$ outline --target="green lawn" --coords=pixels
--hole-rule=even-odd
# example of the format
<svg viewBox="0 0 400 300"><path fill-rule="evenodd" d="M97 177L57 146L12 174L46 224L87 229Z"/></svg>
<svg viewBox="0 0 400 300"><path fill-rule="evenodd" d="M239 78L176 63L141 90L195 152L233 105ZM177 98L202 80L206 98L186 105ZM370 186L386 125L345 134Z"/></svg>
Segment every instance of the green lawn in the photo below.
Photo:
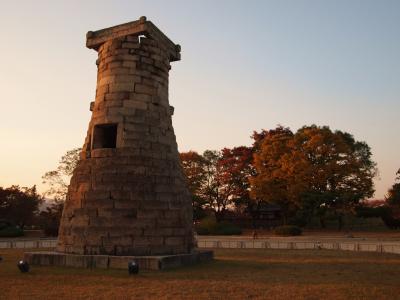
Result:
<svg viewBox="0 0 400 300"><path fill-rule="evenodd" d="M32 267L29 273L21 275L15 264L23 255L24 250L0 250L3 260L0 264L0 299L227 299L358 299L400 299L400 256L384 254L330 251L326 250L314 251L291 250L221 249L215 251L215 262L163 272L142 272L136 276L129 276L125 270L90 270L48 267Z"/></svg>

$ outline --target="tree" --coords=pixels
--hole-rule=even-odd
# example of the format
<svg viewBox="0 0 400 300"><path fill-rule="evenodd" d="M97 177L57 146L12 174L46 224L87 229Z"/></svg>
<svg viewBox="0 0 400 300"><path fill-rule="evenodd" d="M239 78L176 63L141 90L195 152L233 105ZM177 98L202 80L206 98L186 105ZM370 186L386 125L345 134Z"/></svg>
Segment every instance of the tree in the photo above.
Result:
<svg viewBox="0 0 400 300"><path fill-rule="evenodd" d="M22 229L28 224L32 224L36 213L37 213L39 205L42 201L42 197L37 193L36 186L30 188L24 187L19 187L17 184L5 189L0 186L0 219L4 219L12 222L17 225Z"/></svg>
<svg viewBox="0 0 400 300"><path fill-rule="evenodd" d="M384 223L390 228L400 228L400 168L396 174L396 181L389 190L385 198L386 205L385 206L386 210L386 214L382 216Z"/></svg>
<svg viewBox="0 0 400 300"><path fill-rule="evenodd" d="M68 190L69 181L71 176L73 172L76 167L80 157L81 148L76 148L69 151L64 155L62 156L58 166L56 170L51 171L47 172L42 176L43 184L48 184L49 188L44 194L44 196L51 197L58 200L65 200Z"/></svg>
<svg viewBox="0 0 400 300"><path fill-rule="evenodd" d="M399 208L400 208L400 169L399 169L396 174L397 176L395 180L399 182L395 182L391 188L390 188L386 197L386 201L388 205L393 207L396 206Z"/></svg>
<svg viewBox="0 0 400 300"><path fill-rule="evenodd" d="M294 134L287 128L280 126L273 130L253 134L255 140L254 145L255 149L254 162L257 175L251 179L253 197L280 205L282 210L285 222L297 212L304 212L309 218L314 215L319 215L323 226L323 219L327 212L333 213L339 221L339 228L342 228L342 217L344 213L352 211L359 201L373 195L373 179L376 173L376 165L371 159L371 152L369 146L364 142L355 141L352 135L339 131L332 132L328 126L320 127L314 125L302 127Z"/></svg>
<svg viewBox="0 0 400 300"><path fill-rule="evenodd" d="M295 135L295 146L296 150L304 154L308 162L309 172L309 185L308 190L303 196L303 206L306 206L323 219L327 212L331 212L338 219L339 229L342 228L343 214L353 212L360 201L373 195L374 191L373 184L373 179L376 174L376 164L372 161L370 147L364 142L356 141L352 135L348 133L340 131L332 132L329 127L312 125L313 126L305 126L297 131Z"/></svg>
<svg viewBox="0 0 400 300"><path fill-rule="evenodd" d="M217 221L222 221L226 210L235 203L241 201L248 199L248 182L246 177L249 169L249 163L251 160L251 149L244 147L238 147L233 149L226 148L221 151L207 150L201 155L195 152L191 152L181 153L181 158L184 171L188 181L188 186L193 195L193 204L195 211L199 211L199 206L204 208L208 207L214 210ZM246 166L247 169L242 169Z"/></svg>
<svg viewBox="0 0 400 300"><path fill-rule="evenodd" d="M44 194L44 196L53 198L45 210L40 212L38 218L39 225L44 229L46 235L56 236L57 235L65 200L67 195L69 182L74 170L79 162L80 156L81 148L76 148L66 152L62 157L56 170L46 172L42 177L43 183L48 185L49 189Z"/></svg>
<svg viewBox="0 0 400 300"><path fill-rule="evenodd" d="M205 202L205 206L214 209L217 221L220 221L220 218L224 211L224 207L223 199L221 199L220 194L219 169L218 162L221 157L221 153L219 151L211 150L207 150L203 152L204 166L204 170L205 178L204 183L200 190L200 195Z"/></svg>
<svg viewBox="0 0 400 300"><path fill-rule="evenodd" d="M53 202L44 210L39 213L38 220L39 225L43 228L44 232L47 236L57 236L61 217L64 205L64 201L62 200L56 200Z"/></svg>
<svg viewBox="0 0 400 300"><path fill-rule="evenodd" d="M234 204L236 208L243 211L251 209L253 202L250 197L250 185L249 178L255 174L255 171L252 163L253 161L253 151L251 147L242 146L238 147L235 147L231 149L227 148L222 149L220 158L218 162L220 189L220 197L224 199L225 207L230 204Z"/></svg>
<svg viewBox="0 0 400 300"><path fill-rule="evenodd" d="M180 154L181 161L184 173L186 177L188 188L192 195L192 199L193 215L194 220L198 220L204 217L205 215L203 208L205 204L205 200L202 198L201 193L202 188L204 185L206 180L205 167L205 161L203 156L193 151L184 152Z"/></svg>
<svg viewBox="0 0 400 300"><path fill-rule="evenodd" d="M279 126L275 129L267 131L263 130L261 134L253 133L255 151L254 158L254 166L256 171L256 175L250 178L251 188L251 196L258 201L264 201L279 205L281 208L285 225L289 219L301 205L301 195L306 189L306 185L307 179L305 175L305 169L306 161L304 155L300 152L294 151L294 133L288 128Z"/></svg>

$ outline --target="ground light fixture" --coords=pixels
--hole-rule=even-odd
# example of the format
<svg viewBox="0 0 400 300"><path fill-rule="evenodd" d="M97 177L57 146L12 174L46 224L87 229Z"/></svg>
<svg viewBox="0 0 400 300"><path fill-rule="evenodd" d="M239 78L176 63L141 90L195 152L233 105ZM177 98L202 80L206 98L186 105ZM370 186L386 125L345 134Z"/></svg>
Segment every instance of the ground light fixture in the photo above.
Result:
<svg viewBox="0 0 400 300"><path fill-rule="evenodd" d="M130 261L128 264L128 271L129 275L138 274L139 270L139 265L134 261Z"/></svg>
<svg viewBox="0 0 400 300"><path fill-rule="evenodd" d="M19 269L22 273L26 273L29 272L29 265L26 261L22 260L20 260L17 265Z"/></svg>

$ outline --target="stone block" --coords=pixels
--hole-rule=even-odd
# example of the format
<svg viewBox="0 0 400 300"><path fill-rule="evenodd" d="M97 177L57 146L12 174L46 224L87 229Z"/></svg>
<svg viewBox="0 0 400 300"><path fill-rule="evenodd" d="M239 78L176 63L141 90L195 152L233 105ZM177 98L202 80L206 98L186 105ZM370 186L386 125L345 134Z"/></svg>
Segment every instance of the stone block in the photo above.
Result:
<svg viewBox="0 0 400 300"><path fill-rule="evenodd" d="M111 191L110 194L111 198L115 200L130 200L131 198L131 193L126 191L114 190L115 191Z"/></svg>
<svg viewBox="0 0 400 300"><path fill-rule="evenodd" d="M112 75L108 76L104 76L101 78L99 80L97 84L99 85L97 86L101 86L107 84L114 83L116 80L115 75Z"/></svg>
<svg viewBox="0 0 400 300"><path fill-rule="evenodd" d="M138 204L130 199L128 200L120 199L122 200L113 200L114 206L117 209L128 209L137 208L138 206Z"/></svg>
<svg viewBox="0 0 400 300"><path fill-rule="evenodd" d="M137 42L135 41L133 42L126 42L122 43L122 48L134 49L138 49L140 46L141 45Z"/></svg>
<svg viewBox="0 0 400 300"><path fill-rule="evenodd" d="M180 219L157 219L157 226L162 227L168 227L166 228L173 227L183 227L183 221L182 223Z"/></svg>
<svg viewBox="0 0 400 300"><path fill-rule="evenodd" d="M112 236L110 237L103 237L102 239L102 243L104 244L108 244L122 246L130 246L133 244L133 240L131 236L118 236L112 237Z"/></svg>
<svg viewBox="0 0 400 300"><path fill-rule="evenodd" d="M122 83L114 83L109 85L109 90L111 93L116 92L133 92L135 89L135 85L132 83L128 82L124 82Z"/></svg>
<svg viewBox="0 0 400 300"><path fill-rule="evenodd" d="M92 256L88 255L82 255L66 254L65 257L65 265L66 267L83 268L91 268L92 264Z"/></svg>
<svg viewBox="0 0 400 300"><path fill-rule="evenodd" d="M147 209L141 208L138 210L137 217L138 219L142 219L151 218L155 219L156 218L164 218L164 210L158 209Z"/></svg>
<svg viewBox="0 0 400 300"><path fill-rule="evenodd" d="M107 108L116 107L122 107L123 105L123 101L121 100L109 100L104 102L104 106Z"/></svg>
<svg viewBox="0 0 400 300"><path fill-rule="evenodd" d="M111 193L108 191L99 191L91 190L84 193L84 198L90 200L109 200L111 197Z"/></svg>
<svg viewBox="0 0 400 300"><path fill-rule="evenodd" d="M179 219L181 217L182 213L179 211L175 210L171 211L172 210L166 210L164 214L165 218L170 219Z"/></svg>
<svg viewBox="0 0 400 300"><path fill-rule="evenodd" d="M128 42L132 42L139 43L139 39L137 35L130 35L126 36L126 41Z"/></svg>
<svg viewBox="0 0 400 300"><path fill-rule="evenodd" d="M123 67L122 64L120 68L108 69L105 70L100 73L102 75L100 76L116 75L131 74L129 73L135 74L135 72L131 72L131 69L129 68Z"/></svg>
<svg viewBox="0 0 400 300"><path fill-rule="evenodd" d="M61 266L65 265L65 255L60 253L48 252L33 252L29 253L29 252L24 254L24 260L26 260L29 264L34 265L38 265L47 266L52 265L57 266Z"/></svg>
<svg viewBox="0 0 400 300"><path fill-rule="evenodd" d="M150 248L154 247L163 246L164 244L164 238L159 236L151 236L147 237L136 237L133 239L133 243L134 247L150 247Z"/></svg>
<svg viewBox="0 0 400 300"><path fill-rule="evenodd" d="M121 83L125 82L134 83L140 83L142 79L141 78L140 76L134 75L124 74L120 74L122 75L115 75L115 78L116 82Z"/></svg>
<svg viewBox="0 0 400 300"><path fill-rule="evenodd" d="M157 95L157 90L153 87L151 86L138 83L136 83L135 86L134 90L136 93L150 95Z"/></svg>
<svg viewBox="0 0 400 300"><path fill-rule="evenodd" d="M91 152L91 157L94 158L112 157L115 155L116 150L112 148L101 148L99 149L93 149Z"/></svg>
<svg viewBox="0 0 400 300"><path fill-rule="evenodd" d="M150 102L152 101L152 97L151 95L143 94L135 92L136 93L130 93L129 99L143 102Z"/></svg>
<svg viewBox="0 0 400 300"><path fill-rule="evenodd" d="M146 102L134 100L126 100L123 102L123 106L126 107L131 108L135 108L145 110L149 109L148 108L148 106Z"/></svg>
<svg viewBox="0 0 400 300"><path fill-rule="evenodd" d="M164 201L156 200L148 200L142 202L142 206L144 209L157 210L164 210L168 209L168 202Z"/></svg>
<svg viewBox="0 0 400 300"><path fill-rule="evenodd" d="M134 61L124 61L122 65L123 67L132 68L136 68L136 62Z"/></svg>
<svg viewBox="0 0 400 300"><path fill-rule="evenodd" d="M128 99L129 99L130 92L117 92L113 93L109 93L105 95L105 101L123 100Z"/></svg>
<svg viewBox="0 0 400 300"><path fill-rule="evenodd" d="M139 264L139 270L165 270L198 263L208 262L213 260L213 251L195 251L189 254L152 256L124 256L102 255L76 255L53 252L27 252L24 254L24 258L30 265L51 265L81 268L121 269L127 270L128 264L129 262L134 261ZM161 248L163 253L167 250Z"/></svg>
<svg viewBox="0 0 400 300"><path fill-rule="evenodd" d="M168 246L179 246L184 244L184 239L181 237L166 237L165 240L165 245Z"/></svg>
<svg viewBox="0 0 400 300"><path fill-rule="evenodd" d="M113 68L122 67L122 61L114 61L109 63L108 64L108 68L113 69Z"/></svg>

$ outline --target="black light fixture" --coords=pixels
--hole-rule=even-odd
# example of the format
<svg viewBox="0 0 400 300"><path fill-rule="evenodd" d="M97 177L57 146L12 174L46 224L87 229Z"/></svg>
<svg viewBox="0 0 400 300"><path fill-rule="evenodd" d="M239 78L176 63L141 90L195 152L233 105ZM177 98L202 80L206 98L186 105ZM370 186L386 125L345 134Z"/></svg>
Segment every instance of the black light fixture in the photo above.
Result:
<svg viewBox="0 0 400 300"><path fill-rule="evenodd" d="M129 275L136 274L138 274L139 270L139 265L134 261L130 261L128 264L128 271Z"/></svg>
<svg viewBox="0 0 400 300"><path fill-rule="evenodd" d="M0 255L0 263L3 259Z"/></svg>
<svg viewBox="0 0 400 300"><path fill-rule="evenodd" d="M20 271L23 273L29 272L29 266L28 262L27 262L23 260L19 261L17 265Z"/></svg>

